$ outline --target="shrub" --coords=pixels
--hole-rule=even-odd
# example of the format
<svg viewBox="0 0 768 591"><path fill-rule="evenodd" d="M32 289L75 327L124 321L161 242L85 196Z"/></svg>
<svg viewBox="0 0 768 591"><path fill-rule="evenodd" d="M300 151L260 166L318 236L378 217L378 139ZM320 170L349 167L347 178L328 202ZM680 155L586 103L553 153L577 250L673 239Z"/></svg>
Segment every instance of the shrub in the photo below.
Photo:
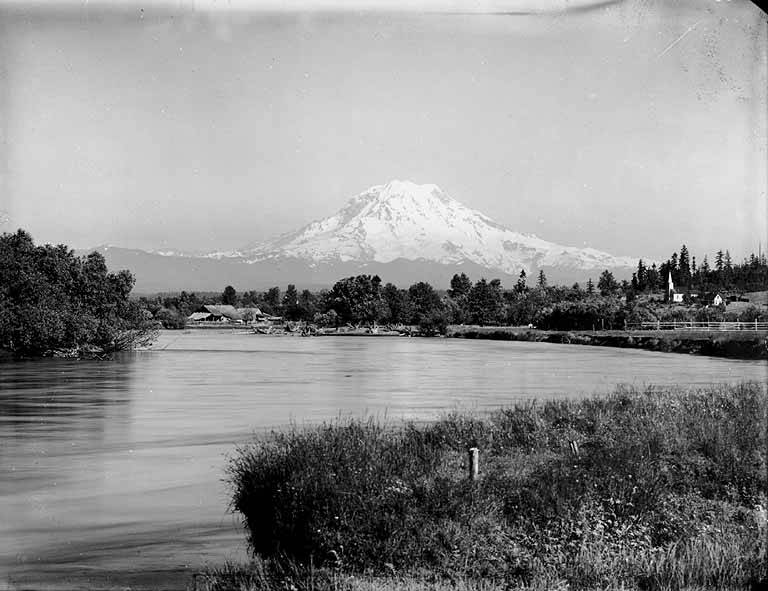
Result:
<svg viewBox="0 0 768 591"><path fill-rule="evenodd" d="M765 506L766 389L756 383L691 390L618 388L610 397L523 404L482 417L453 413L429 426L389 428L373 421L343 421L310 429L276 433L241 448L228 465L233 492L232 507L243 515L252 548L257 555L336 567L346 572L385 572L388 565L404 573L427 569L439 575L529 585L539 581L563 581L575 588L619 586L662 588L747 586L764 578L760 525L753 517L752 508L757 502ZM481 447L481 479L468 482L466 448Z"/></svg>

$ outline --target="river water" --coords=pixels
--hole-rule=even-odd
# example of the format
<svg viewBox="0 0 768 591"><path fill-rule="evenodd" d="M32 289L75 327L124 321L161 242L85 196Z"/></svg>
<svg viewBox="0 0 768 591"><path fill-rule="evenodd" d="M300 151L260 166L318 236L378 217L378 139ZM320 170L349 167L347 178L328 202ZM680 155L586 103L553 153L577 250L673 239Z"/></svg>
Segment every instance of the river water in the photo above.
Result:
<svg viewBox="0 0 768 591"><path fill-rule="evenodd" d="M0 363L0 589L159 588L184 589L202 566L247 558L244 536L236 516L227 511L228 493L224 479L227 454L253 436L292 424L300 426L343 416L375 416L393 422L403 419L430 420L451 409L481 411L532 398L573 397L610 391L617 383L698 385L746 380L766 381L765 363L587 346L443 339L339 337L313 338L258 336L235 331L164 332L150 351L122 355L113 361L42 360Z"/></svg>

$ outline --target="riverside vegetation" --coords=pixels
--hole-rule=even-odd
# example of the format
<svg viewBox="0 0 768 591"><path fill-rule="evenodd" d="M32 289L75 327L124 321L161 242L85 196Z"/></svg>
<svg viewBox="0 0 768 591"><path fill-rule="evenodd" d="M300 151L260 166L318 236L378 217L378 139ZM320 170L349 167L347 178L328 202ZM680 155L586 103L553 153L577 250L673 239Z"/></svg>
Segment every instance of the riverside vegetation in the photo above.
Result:
<svg viewBox="0 0 768 591"><path fill-rule="evenodd" d="M135 281L128 270L109 273L104 257L95 251L84 257L78 257L65 245L35 245L30 235L21 229L14 233L0 233L0 351L23 357L56 356L101 356L152 342L158 325L137 302L128 298Z"/></svg>
<svg viewBox="0 0 768 591"><path fill-rule="evenodd" d="M228 468L233 508L241 514L255 558L252 564L212 568L197 577L196 587L204 590L405 589L429 588L462 589L758 589L768 581L766 566L766 428L768 399L764 385L743 384L692 390L648 387L642 390L620 387L608 397L525 403L484 416L450 414L430 425L387 426L373 420L343 420L321 426L272 434L239 448ZM481 449L481 474L474 483L467 478L467 448Z"/></svg>

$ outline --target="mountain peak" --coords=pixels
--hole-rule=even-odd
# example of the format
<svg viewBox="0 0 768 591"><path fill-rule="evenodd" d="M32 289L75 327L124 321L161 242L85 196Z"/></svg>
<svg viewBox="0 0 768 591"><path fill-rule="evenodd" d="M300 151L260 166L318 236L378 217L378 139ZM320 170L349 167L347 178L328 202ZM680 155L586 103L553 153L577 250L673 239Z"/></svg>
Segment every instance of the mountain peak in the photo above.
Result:
<svg viewBox="0 0 768 591"><path fill-rule="evenodd" d="M394 179L383 185L376 185L350 199L336 214L311 223L297 231L247 249L241 254L253 262L284 257L302 259L315 263L328 262L388 263L400 259L451 264L469 262L515 275L524 269L528 273L542 266L563 266L576 269L601 269L611 267L632 267L635 261L594 250L563 246L511 230L450 197L435 184L419 184L406 180Z"/></svg>

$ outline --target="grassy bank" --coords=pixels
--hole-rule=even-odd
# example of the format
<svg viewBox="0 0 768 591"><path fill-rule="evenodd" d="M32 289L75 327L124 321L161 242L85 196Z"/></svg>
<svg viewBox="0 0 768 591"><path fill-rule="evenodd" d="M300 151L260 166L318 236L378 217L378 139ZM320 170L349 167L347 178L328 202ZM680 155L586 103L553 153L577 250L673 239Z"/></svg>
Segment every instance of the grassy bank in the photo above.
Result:
<svg viewBox="0 0 768 591"><path fill-rule="evenodd" d="M257 561L252 565L219 569L199 578L199 589L378 589L455 588L608 589L746 589L766 581L766 534L764 513L754 507L766 505L766 391L762 385L748 384L691 391L674 389L620 390L604 398L521 405L482 417L454 414L427 426L386 427L373 421L343 421L311 429L278 433L239 449L229 466L233 508L242 514ZM477 482L468 480L467 448L480 447L481 471Z"/></svg>
<svg viewBox="0 0 768 591"><path fill-rule="evenodd" d="M448 336L459 338L558 343L645 349L653 351L698 354L719 357L746 359L768 359L768 336L765 332L735 331L712 332L679 330L655 331L557 331L522 329L518 327L453 327Z"/></svg>

